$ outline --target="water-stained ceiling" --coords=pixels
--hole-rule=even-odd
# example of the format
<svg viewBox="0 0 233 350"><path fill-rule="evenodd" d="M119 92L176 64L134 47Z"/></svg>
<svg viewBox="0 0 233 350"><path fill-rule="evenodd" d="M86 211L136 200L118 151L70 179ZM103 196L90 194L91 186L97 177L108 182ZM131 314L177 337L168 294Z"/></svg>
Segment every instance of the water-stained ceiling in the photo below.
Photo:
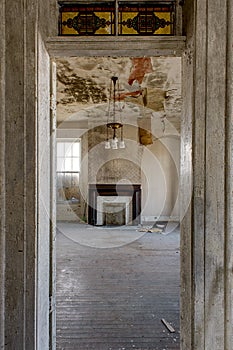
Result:
<svg viewBox="0 0 233 350"><path fill-rule="evenodd" d="M147 115L152 115L152 118L165 120L179 131L180 129L181 99L181 59L173 57L168 58L158 57L147 58L111 57L75 57L67 58L57 59L57 118L58 126L65 122L82 122L91 123L96 122L100 124L106 122L106 113L109 96L109 89L111 78L114 75L119 78L121 100L124 104L123 117L126 122L131 122L141 116Z"/></svg>

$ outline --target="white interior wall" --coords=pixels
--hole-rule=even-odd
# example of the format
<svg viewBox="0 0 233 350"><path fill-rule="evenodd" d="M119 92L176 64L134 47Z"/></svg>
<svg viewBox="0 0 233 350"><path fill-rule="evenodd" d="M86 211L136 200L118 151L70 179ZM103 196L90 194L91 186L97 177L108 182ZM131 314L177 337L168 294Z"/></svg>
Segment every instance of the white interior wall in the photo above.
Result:
<svg viewBox="0 0 233 350"><path fill-rule="evenodd" d="M151 145L143 148L143 152L141 164L142 174L142 222L153 221L156 219L165 220L179 220L179 189L179 173L180 151L180 140L178 136L172 136L168 135L158 139ZM69 204L61 204L57 209L57 220L69 220L74 221L78 220L77 216ZM85 134L86 130L84 129L57 129L57 138L78 138ZM80 179L81 193L87 193L87 183L81 179L88 179L88 173L87 158L86 156L81 165L81 174ZM131 155L134 151L134 148L131 149ZM130 148L130 143L126 146Z"/></svg>
<svg viewBox="0 0 233 350"><path fill-rule="evenodd" d="M167 136L159 140L155 140L153 144L144 148L142 159L142 221L154 221L154 219L166 220L168 219L178 221L179 219L179 201L178 197L179 193L179 168L180 150L179 152L180 143L179 138Z"/></svg>

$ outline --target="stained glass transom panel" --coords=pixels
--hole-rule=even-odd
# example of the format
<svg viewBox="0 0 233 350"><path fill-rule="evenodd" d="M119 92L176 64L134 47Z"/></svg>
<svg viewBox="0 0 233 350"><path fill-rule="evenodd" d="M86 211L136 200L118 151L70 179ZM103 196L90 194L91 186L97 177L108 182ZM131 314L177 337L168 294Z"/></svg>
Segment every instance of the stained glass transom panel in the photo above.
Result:
<svg viewBox="0 0 233 350"><path fill-rule="evenodd" d="M174 35L175 21L175 6L176 0L162 0L164 1L142 2L127 2L127 1L95 3L73 3L60 2L59 35L72 35L76 36L89 35L153 35Z"/></svg>
<svg viewBox="0 0 233 350"><path fill-rule="evenodd" d="M100 3L95 5L87 4L79 4L69 5L63 4L60 8L60 13L59 34L62 35L115 35L115 7L114 3Z"/></svg>
<svg viewBox="0 0 233 350"><path fill-rule="evenodd" d="M163 4L155 3L137 3L131 4L125 3L119 4L119 21L118 25L119 35L174 35L174 27L175 15L174 2L168 2Z"/></svg>

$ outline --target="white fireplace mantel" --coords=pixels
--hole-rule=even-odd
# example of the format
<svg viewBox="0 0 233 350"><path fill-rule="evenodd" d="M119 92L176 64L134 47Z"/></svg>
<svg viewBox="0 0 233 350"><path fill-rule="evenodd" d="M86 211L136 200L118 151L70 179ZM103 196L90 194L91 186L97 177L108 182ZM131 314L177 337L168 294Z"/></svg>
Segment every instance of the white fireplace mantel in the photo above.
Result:
<svg viewBox="0 0 233 350"><path fill-rule="evenodd" d="M104 207L109 204L109 205L114 204L125 204L125 219L126 225L130 223L130 216L132 203L132 197L130 196L98 196L97 199L97 225L103 225L104 221Z"/></svg>

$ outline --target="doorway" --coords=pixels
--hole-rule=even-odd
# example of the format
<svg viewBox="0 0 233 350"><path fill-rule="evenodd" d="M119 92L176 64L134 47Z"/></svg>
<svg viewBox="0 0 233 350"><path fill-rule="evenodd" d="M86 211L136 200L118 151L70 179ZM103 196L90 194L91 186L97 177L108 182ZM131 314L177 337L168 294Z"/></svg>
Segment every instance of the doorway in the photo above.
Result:
<svg viewBox="0 0 233 350"><path fill-rule="evenodd" d="M105 153L105 157L100 164L95 164L95 159L97 159L105 152L109 151L103 147L106 135L106 131L104 127L104 120L98 119L95 116L105 115L107 103L103 101L99 101L100 106L92 106L88 108L83 106L80 109L80 101L78 98L79 108L79 112L72 115L64 121L59 123L57 132L60 141L62 134L65 139L71 140L71 136L74 136L76 131L76 137L81 138L81 144L85 148L81 152L82 156L81 165L80 182L80 198L71 198L65 203L67 211L72 211L75 218L71 224L64 224L60 225L60 229L64 234L65 238L69 238L74 244L74 248L66 239L62 239L63 248L69 246L68 250L74 252L70 259L73 261L75 253L75 245L77 249L77 243L82 246L88 256L90 251L84 249L83 245L95 248L99 248L89 234L91 230L92 237L97 232L102 234L106 240L106 230L99 231L98 228L88 230L83 222L87 216L88 206L90 206L88 193L89 183L93 181L93 177L97 175L94 182L98 181L102 184L104 181L118 184L118 197L119 195L120 186L125 186L124 182L128 183L129 187L135 186L142 187L143 198L142 199L142 209L134 219L140 220L136 224L141 225L141 229L138 227L127 226L127 230L121 229L121 232L115 231L114 241L119 245L119 236L124 235L123 242L120 246L127 245L133 242L134 249L143 252L147 256L146 252L150 251L149 257L153 250L161 253L164 249L169 256L168 258L169 262L168 266L171 262L170 258L171 250L174 255L176 264L179 260L179 234L177 230L175 234L176 239L167 238L167 241L161 241L162 233L170 234L169 230L174 232L172 226L177 228L178 224L173 224L173 222L178 222L179 213L177 204L178 202L178 181L179 161L179 132L176 128L180 122L174 116L175 113L170 111L172 102L177 107L181 102L180 94L181 75L179 67L179 81L176 80L174 76L169 77L170 83L167 82L167 78L160 72L160 77L157 82L157 90L155 86L152 95L150 89L151 84L148 80L153 80L158 72L158 65L162 66L166 71L170 64L165 59L161 58L153 61L154 69L152 77L147 75L147 82L148 96L149 103L153 104L153 109L143 104L142 94L138 94L138 99L135 104L135 97L128 95L129 100L125 101L124 110L130 109L125 113L130 115L131 121L126 119L126 143L129 150L129 154L125 153L128 150L123 150L124 153L116 153L109 159L109 154ZM84 59L79 59L79 65L76 58L77 67L80 67L84 60L86 65L88 64L94 66L98 66L99 69L103 70L104 64L103 58L100 59L101 64L98 65L98 59L96 60L86 58ZM138 134L140 124L140 131L147 131L147 141L149 136L151 140L149 145L144 145ZM61 64L63 68L65 67L69 68L69 74L74 82L77 78L68 65L69 62L63 58L57 65ZM179 339L178 326L176 322L176 329L178 337L172 335L171 339L174 349L179 349ZM161 337L161 342L166 340L163 330L167 332L167 328L161 325L160 330L156 335L152 332L157 340ZM122 57L117 60L113 59L121 69L126 66ZM168 291L172 287L168 285L163 284L158 287ZM131 345L138 348L138 346L147 346L142 342L137 344L134 340ZM151 316L151 324L153 324L154 318L159 316L152 312L148 312ZM137 276L137 271L133 271L132 266L127 269L122 271L126 272L132 270L132 275ZM69 91L72 97L74 93L79 94L79 89L77 86L75 91ZM71 289L79 287L75 284L80 282L72 280L74 285L70 285ZM173 118L173 123L166 118L165 113L165 108L168 116ZM151 274L154 269L150 270L150 260L148 259L148 267L146 268ZM67 272L67 268L63 269L64 271L59 270L61 275L65 273L71 273L72 267L70 272ZM127 63L134 62L130 57L125 59ZM176 89L169 85L171 82L177 84ZM71 109L76 110L75 98ZM92 204L91 208L98 212L96 205ZM155 245L153 248L148 246L149 241ZM141 301L147 298L142 292ZM58 307L58 311L62 304L64 308L65 303L60 300L61 304ZM142 335L142 337L146 340L152 337ZM143 289L138 278L139 290ZM132 149L132 144L137 153L133 154ZM146 234L145 229L154 229ZM66 181L65 192L69 192ZM171 349L170 345L164 343L164 347L167 347ZM174 94L174 90L177 90L178 85L178 95ZM78 229L81 234L82 238L76 233ZM96 224L101 222L96 219L93 223ZM176 288L179 284L179 277L176 282ZM160 324L163 315L161 314L159 318ZM109 298L110 302L114 303L114 299ZM126 238L132 240L128 242L124 241ZM146 306L142 303L139 303L140 307ZM91 184L99 191L98 186ZM157 295L154 299L159 300L159 295ZM82 240L85 235L89 239ZM136 86L135 91L142 87ZM63 326L58 330L62 333ZM84 226L86 232L81 232ZM159 245L160 249L156 249L156 245ZM119 281L123 279L118 275ZM66 300L65 294L61 294L64 298ZM108 75L111 76L112 72L108 72ZM155 264L159 267L158 260ZM131 326L134 327L134 322L133 320ZM165 107L162 101L165 101L166 105ZM85 124L85 118L89 120ZM170 239L171 249L169 247L169 241ZM102 261L106 262L102 255ZM117 273L116 273L113 279L116 279ZM176 313L176 319L180 318ZM151 280L150 290L153 283ZM157 98L155 103L153 97ZM119 259L119 255L117 255L116 260ZM156 174L156 176L149 174L150 173ZM81 124L83 129L79 129ZM151 164L155 160L155 165ZM130 167L130 162L134 164ZM86 181L85 186L82 181ZM135 181L140 184L135 185ZM135 207L131 204L131 209ZM129 256L129 252L124 253ZM177 276L177 272L172 276ZM126 343L122 343L124 348ZM149 119L148 114L151 118L149 123ZM141 206L141 197L140 199L140 208ZM115 174L117 169L118 175ZM65 253L60 250L61 254ZM63 266L64 268L64 261L62 261ZM152 310L154 305L151 304ZM94 304L92 309L95 310ZM111 152L119 152L115 150ZM156 196L156 200L152 197ZM69 212L69 220L71 217ZM169 221L169 225L165 224ZM160 228L156 226L160 224ZM72 295L67 291L68 295ZM139 316L139 324L141 321ZM121 346L119 342L117 346ZM68 90L64 89L65 93ZM97 119L97 123L94 119L93 118ZM106 182L103 185L107 186ZM141 273L144 273L142 268ZM121 303L119 298L118 303ZM111 59L104 59L107 61ZM64 75L62 79L64 82ZM110 255L108 259L110 262ZM133 265L137 264L135 261ZM169 301L163 302L165 304ZM110 344L109 347L114 346ZM82 265L81 261L78 262ZM62 106L64 112L64 106ZM166 276L167 270L164 276ZM90 307L90 303L87 307ZM108 346L106 342L105 346ZM82 322L80 318L79 321Z"/></svg>

